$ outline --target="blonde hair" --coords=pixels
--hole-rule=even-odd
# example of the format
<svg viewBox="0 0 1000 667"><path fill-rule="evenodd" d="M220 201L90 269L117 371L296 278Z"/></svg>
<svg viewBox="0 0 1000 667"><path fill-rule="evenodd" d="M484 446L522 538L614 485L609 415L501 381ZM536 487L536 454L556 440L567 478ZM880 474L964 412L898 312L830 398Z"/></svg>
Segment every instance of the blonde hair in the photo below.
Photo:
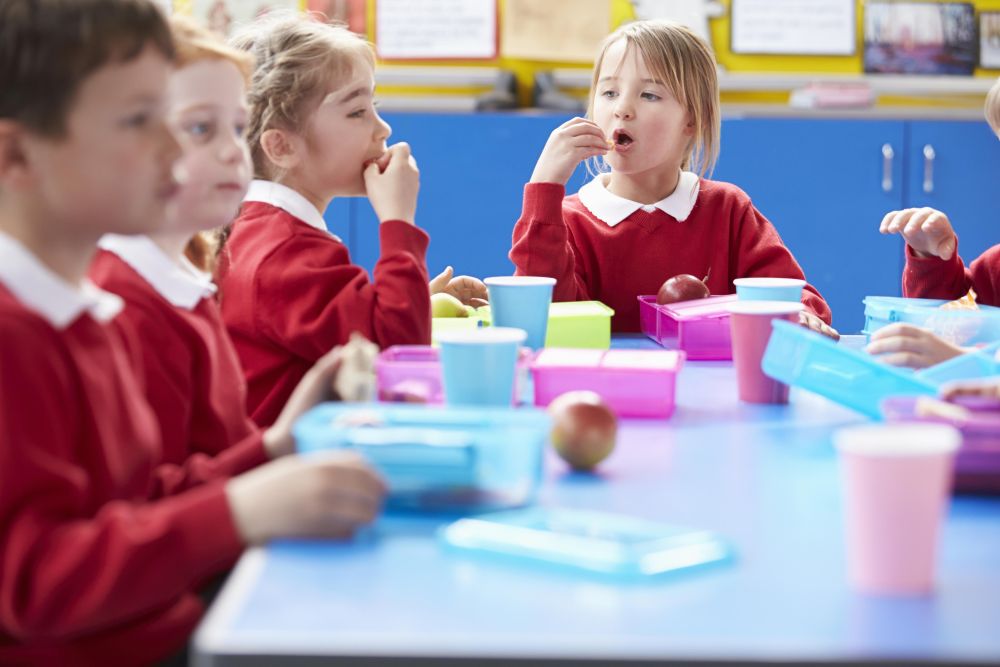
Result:
<svg viewBox="0 0 1000 667"><path fill-rule="evenodd" d="M247 134L256 178L273 179L272 166L260 144L263 133L270 129L283 129L300 133L307 119L330 89L340 85L353 75L360 62L374 68L375 61L373 47L363 38L349 31L344 23L325 23L300 13L272 12L262 17L239 32L229 41L232 46L255 55L256 63L248 94L250 117Z"/></svg>
<svg viewBox="0 0 1000 667"><path fill-rule="evenodd" d="M248 86L253 70L253 55L227 45L221 36L184 15L173 15L169 21L176 54L174 65L178 69L206 60L218 60L231 63L240 71ZM209 273L214 273L217 255L223 241L221 229L217 229L195 233L188 242L184 250L185 256L198 268Z"/></svg>
<svg viewBox="0 0 1000 667"><path fill-rule="evenodd" d="M985 117L995 134L1000 135L1000 79L998 79L991 88L986 97L984 108Z"/></svg>
<svg viewBox="0 0 1000 667"><path fill-rule="evenodd" d="M682 168L697 172L702 177L711 172L718 158L721 129L718 79L715 58L709 46L691 30L682 25L667 21L651 20L627 23L616 30L603 41L594 66L587 112L588 119L593 117L594 101L603 61L610 46L621 40L626 41L626 53L633 49L637 51L655 78L669 88L688 115L689 120L697 130L682 163Z"/></svg>

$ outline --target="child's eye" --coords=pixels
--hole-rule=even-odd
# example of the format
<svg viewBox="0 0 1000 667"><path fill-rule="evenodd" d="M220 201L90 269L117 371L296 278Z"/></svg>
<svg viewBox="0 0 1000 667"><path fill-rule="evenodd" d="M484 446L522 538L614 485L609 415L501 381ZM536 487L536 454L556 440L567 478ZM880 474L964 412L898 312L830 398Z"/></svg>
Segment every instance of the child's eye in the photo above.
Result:
<svg viewBox="0 0 1000 667"><path fill-rule="evenodd" d="M355 111L348 114L348 118L359 118L364 116L367 110L368 109L360 109Z"/></svg>
<svg viewBox="0 0 1000 667"><path fill-rule="evenodd" d="M652 101L657 101L661 99L659 95L649 92L645 92L640 95L644 99Z"/></svg>
<svg viewBox="0 0 1000 667"><path fill-rule="evenodd" d="M245 124L240 123L234 126L234 132L236 137L240 138L244 137L247 129Z"/></svg>
<svg viewBox="0 0 1000 667"><path fill-rule="evenodd" d="M126 127L133 128L142 128L148 125L151 119L151 114L147 112L139 112L125 118L122 122Z"/></svg>
<svg viewBox="0 0 1000 667"><path fill-rule="evenodd" d="M212 123L208 122L196 122L188 124L185 128L185 132L196 139L203 140L208 138L214 132L214 127Z"/></svg>
<svg viewBox="0 0 1000 667"><path fill-rule="evenodd" d="M601 97L611 98L615 97L617 95L616 91L612 90L606 90L601 93Z"/></svg>
<svg viewBox="0 0 1000 667"><path fill-rule="evenodd" d="M381 104L381 100L378 98L373 98L372 102L372 106L377 109Z"/></svg>

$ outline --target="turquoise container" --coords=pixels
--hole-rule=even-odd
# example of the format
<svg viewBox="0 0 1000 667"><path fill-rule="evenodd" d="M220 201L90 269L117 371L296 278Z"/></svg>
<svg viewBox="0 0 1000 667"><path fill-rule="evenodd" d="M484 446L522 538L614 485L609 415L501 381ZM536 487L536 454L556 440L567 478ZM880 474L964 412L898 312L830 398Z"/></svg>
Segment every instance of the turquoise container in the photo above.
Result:
<svg viewBox="0 0 1000 667"><path fill-rule="evenodd" d="M532 349L541 349L545 343L550 307L555 279L547 277L523 276L488 277L484 281L488 289L492 321L494 327L509 327L525 330L527 337L524 345Z"/></svg>

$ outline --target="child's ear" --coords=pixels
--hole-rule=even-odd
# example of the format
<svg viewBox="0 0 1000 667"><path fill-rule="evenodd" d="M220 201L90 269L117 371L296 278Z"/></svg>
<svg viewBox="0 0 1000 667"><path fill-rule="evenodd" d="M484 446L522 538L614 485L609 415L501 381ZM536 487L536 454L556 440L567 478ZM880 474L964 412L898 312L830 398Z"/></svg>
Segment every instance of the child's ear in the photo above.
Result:
<svg viewBox="0 0 1000 667"><path fill-rule="evenodd" d="M696 134L696 127L694 122L689 119L684 129L685 136L692 137Z"/></svg>
<svg viewBox="0 0 1000 667"><path fill-rule="evenodd" d="M12 187L16 187L24 182L30 173L28 161L24 143L25 137L24 129L18 122L7 120L0 120L0 182Z"/></svg>
<svg viewBox="0 0 1000 667"><path fill-rule="evenodd" d="M268 129L262 133L260 140L260 146L270 162L280 170L286 171L298 165L302 158L300 143L296 137L280 129Z"/></svg>

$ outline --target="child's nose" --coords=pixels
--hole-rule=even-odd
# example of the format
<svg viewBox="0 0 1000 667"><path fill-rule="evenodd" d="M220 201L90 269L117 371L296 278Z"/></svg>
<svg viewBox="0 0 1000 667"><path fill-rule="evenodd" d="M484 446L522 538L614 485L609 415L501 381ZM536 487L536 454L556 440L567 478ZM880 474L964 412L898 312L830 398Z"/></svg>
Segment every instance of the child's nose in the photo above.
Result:
<svg viewBox="0 0 1000 667"><path fill-rule="evenodd" d="M634 117L634 110L630 101L622 100L615 106L615 114L616 118L626 119L630 119Z"/></svg>
<svg viewBox="0 0 1000 667"><path fill-rule="evenodd" d="M377 127L375 135L376 141L385 141L391 136L392 130L391 126L380 116L376 113L377 123Z"/></svg>

